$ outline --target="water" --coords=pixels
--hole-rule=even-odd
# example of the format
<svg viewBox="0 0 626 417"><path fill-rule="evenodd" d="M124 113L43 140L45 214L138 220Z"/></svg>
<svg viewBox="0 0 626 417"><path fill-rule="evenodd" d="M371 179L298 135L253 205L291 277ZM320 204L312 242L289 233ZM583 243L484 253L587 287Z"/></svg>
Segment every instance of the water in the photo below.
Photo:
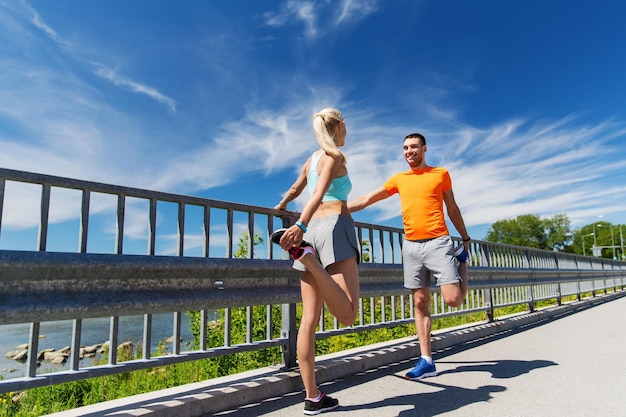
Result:
<svg viewBox="0 0 626 417"><path fill-rule="evenodd" d="M5 379L26 376L27 364L10 359L5 356L7 352L17 350L17 345L28 344L30 329L30 324L0 325L0 377ZM54 322L41 322L40 327L39 351L49 348L58 350L71 345L72 331L72 321L56 321ZM110 318L83 319L80 346L90 346L106 342L109 338ZM130 341L134 344L135 348L143 343L143 316L127 316L119 318L119 327L118 340L119 344ZM173 335L173 328L174 318L173 314L154 314L152 320L152 342L151 351L155 352L160 341L163 342ZM190 330L189 316L185 314L181 320L181 349L186 350L193 340L193 336ZM42 361L37 373L62 371L69 369L69 360L64 364L55 365ZM88 366L93 364L95 358L83 358L80 366ZM171 344L167 344L170 350L171 352Z"/></svg>

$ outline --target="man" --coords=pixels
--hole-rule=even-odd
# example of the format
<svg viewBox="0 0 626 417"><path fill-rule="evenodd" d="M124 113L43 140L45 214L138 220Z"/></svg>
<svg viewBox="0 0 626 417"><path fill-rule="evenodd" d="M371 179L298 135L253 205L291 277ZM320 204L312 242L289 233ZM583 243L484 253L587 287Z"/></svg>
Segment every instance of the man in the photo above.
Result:
<svg viewBox="0 0 626 417"><path fill-rule="evenodd" d="M414 299L415 315L415 322L419 340L421 357L413 369L406 374L407 379L416 380L437 374L431 351L430 277L434 275L446 304L453 307L461 306L467 292L467 270L469 258L469 237L459 208L454 198L450 176L446 168L427 166L425 159L427 149L425 137L417 132L405 137L403 146L405 159L411 168L407 171L395 174L385 182L383 186L348 203L348 207L351 212L359 211L374 203L387 198L396 193L400 196L405 239L402 250L405 287L411 290ZM461 236L463 244L455 249L445 221L444 202L448 216ZM459 263L458 269L454 260L455 256Z"/></svg>

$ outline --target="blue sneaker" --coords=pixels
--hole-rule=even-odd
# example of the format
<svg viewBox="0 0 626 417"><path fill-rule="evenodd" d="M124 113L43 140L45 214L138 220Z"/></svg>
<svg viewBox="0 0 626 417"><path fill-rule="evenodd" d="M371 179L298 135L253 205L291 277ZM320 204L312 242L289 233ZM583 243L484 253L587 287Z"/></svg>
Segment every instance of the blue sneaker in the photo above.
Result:
<svg viewBox="0 0 626 417"><path fill-rule="evenodd" d="M465 249L464 245L461 245L454 250L454 255L459 263L465 263L469 262L469 254Z"/></svg>
<svg viewBox="0 0 626 417"><path fill-rule="evenodd" d="M435 363L430 364L422 358L420 358L412 370L408 372L404 377L408 380L418 380L423 378L428 377L436 376L437 374Z"/></svg>

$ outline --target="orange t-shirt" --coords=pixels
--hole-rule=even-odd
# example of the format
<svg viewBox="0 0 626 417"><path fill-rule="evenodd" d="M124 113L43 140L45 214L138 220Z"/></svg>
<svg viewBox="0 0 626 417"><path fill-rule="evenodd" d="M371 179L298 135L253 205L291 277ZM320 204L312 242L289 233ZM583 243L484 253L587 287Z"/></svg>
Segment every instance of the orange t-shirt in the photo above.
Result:
<svg viewBox="0 0 626 417"><path fill-rule="evenodd" d="M416 240L429 239L449 235L443 208L443 194L447 191L452 189L452 184L448 171L442 167L429 167L422 169L405 171L394 175L385 182L384 187L391 195L398 193L400 197L405 236L406 240Z"/></svg>

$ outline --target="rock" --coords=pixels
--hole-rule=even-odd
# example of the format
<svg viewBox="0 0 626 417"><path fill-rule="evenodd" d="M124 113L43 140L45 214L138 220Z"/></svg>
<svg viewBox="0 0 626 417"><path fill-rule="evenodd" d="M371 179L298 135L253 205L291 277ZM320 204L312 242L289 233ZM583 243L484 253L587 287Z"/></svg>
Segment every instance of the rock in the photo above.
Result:
<svg viewBox="0 0 626 417"><path fill-rule="evenodd" d="M133 343L129 341L123 343L118 346L118 352L120 351L128 355L132 355L134 347Z"/></svg>
<svg viewBox="0 0 626 417"><path fill-rule="evenodd" d="M48 348L43 350L38 353L37 360L41 360L45 358L44 357L45 354L50 352L54 352L56 350L53 348Z"/></svg>
<svg viewBox="0 0 626 417"><path fill-rule="evenodd" d="M11 351L9 352L4 356L10 359L22 362L26 361L28 357L28 351L26 350L19 350L15 351Z"/></svg>
<svg viewBox="0 0 626 417"><path fill-rule="evenodd" d="M46 362L49 362L55 364L60 364L65 363L65 362L70 355L69 352L65 351L54 351L50 352L45 352L43 358Z"/></svg>
<svg viewBox="0 0 626 417"><path fill-rule="evenodd" d="M94 354L104 345L100 344L96 344L98 345L86 346L81 349L83 349L85 354Z"/></svg>
<svg viewBox="0 0 626 417"><path fill-rule="evenodd" d="M27 350L29 349L29 345L30 344L26 343L24 344L23 344L16 346L16 349L21 350Z"/></svg>
<svg viewBox="0 0 626 417"><path fill-rule="evenodd" d="M165 339L166 344L167 343L173 343L175 339L174 340L174 336L171 336ZM181 343L183 340L183 338L181 337L179 339Z"/></svg>
<svg viewBox="0 0 626 417"><path fill-rule="evenodd" d="M50 360L49 361L50 363L55 364L62 364L66 362L67 358L67 356L63 355L56 355Z"/></svg>

